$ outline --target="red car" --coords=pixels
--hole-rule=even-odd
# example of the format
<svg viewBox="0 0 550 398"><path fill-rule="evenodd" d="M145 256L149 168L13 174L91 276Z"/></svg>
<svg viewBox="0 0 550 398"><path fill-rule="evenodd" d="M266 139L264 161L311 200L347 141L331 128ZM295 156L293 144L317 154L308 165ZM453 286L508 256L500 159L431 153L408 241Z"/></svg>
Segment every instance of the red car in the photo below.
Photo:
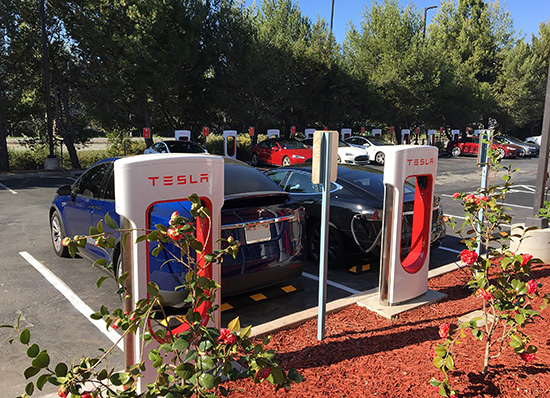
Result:
<svg viewBox="0 0 550 398"><path fill-rule="evenodd" d="M453 157L457 157L462 154L466 154L477 155L479 147L479 137L468 137L449 142L446 150L451 153ZM523 155L523 148L513 144L507 144L494 141L492 147L498 153L500 158L511 158L521 156Z"/></svg>
<svg viewBox="0 0 550 398"><path fill-rule="evenodd" d="M254 167L261 163L273 165L290 166L288 165L302 164L312 159L312 149L303 143L295 139L277 138L270 138L259 143L251 148L251 162Z"/></svg>

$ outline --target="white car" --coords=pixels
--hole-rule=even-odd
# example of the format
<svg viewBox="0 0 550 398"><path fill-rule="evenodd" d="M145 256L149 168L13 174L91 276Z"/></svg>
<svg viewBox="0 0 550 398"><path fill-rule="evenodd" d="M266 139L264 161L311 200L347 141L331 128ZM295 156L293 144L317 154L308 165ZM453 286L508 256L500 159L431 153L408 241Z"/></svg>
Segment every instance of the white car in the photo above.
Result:
<svg viewBox="0 0 550 398"><path fill-rule="evenodd" d="M539 136L534 136L528 137L523 141L528 142L534 143L540 146L541 145L541 141L542 135L537 135Z"/></svg>
<svg viewBox="0 0 550 398"><path fill-rule="evenodd" d="M171 153L208 153L206 149L202 148L199 144L191 141L175 140L160 141L153 144L150 148L145 149L144 154Z"/></svg>
<svg viewBox="0 0 550 398"><path fill-rule="evenodd" d="M355 136L346 139L345 142L355 147L364 148L367 152L371 160L381 165L383 165L385 161L385 149L389 147L394 145L387 143L380 138L376 137L370 137L368 138L360 136Z"/></svg>
<svg viewBox="0 0 550 398"><path fill-rule="evenodd" d="M363 165L370 163L370 158L368 152L363 148L355 147L343 141L339 141L338 146L338 163L346 164L350 164ZM308 138L300 141L302 142L310 147L313 147L313 138Z"/></svg>

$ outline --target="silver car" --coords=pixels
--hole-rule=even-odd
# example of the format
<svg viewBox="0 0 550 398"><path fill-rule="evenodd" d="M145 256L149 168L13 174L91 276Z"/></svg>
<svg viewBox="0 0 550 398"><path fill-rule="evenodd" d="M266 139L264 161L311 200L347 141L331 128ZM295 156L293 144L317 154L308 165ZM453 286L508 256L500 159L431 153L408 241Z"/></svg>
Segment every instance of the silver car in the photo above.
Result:
<svg viewBox="0 0 550 398"><path fill-rule="evenodd" d="M516 145L524 149L523 154L520 154L520 156L531 157L538 157L540 150L540 146L531 142L525 142L518 138L504 134L500 134L493 137L497 141L503 143Z"/></svg>

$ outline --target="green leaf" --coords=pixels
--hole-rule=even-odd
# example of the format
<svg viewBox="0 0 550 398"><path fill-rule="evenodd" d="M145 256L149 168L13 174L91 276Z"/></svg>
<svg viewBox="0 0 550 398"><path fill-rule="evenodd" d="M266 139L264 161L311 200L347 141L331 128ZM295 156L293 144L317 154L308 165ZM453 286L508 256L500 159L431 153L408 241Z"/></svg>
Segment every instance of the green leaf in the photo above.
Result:
<svg viewBox="0 0 550 398"><path fill-rule="evenodd" d="M118 225L116 223L109 215L109 213L108 212L105 216L105 222L109 228L114 229L118 229Z"/></svg>
<svg viewBox="0 0 550 398"><path fill-rule="evenodd" d="M43 374L37 379L36 383L36 387L40 390L42 390L44 386L48 381L50 377L48 374Z"/></svg>
<svg viewBox="0 0 550 398"><path fill-rule="evenodd" d="M446 366L449 370L453 370L454 368L454 361L451 355L448 355L446 358L445 364Z"/></svg>
<svg viewBox="0 0 550 398"><path fill-rule="evenodd" d="M33 358L35 358L38 354L40 351L39 347L37 344L33 344L28 348L26 353L28 357Z"/></svg>
<svg viewBox="0 0 550 398"><path fill-rule="evenodd" d="M120 372L122 373L116 373L112 375L109 379L113 385L118 386L120 386L126 384L130 379L129 375L126 373Z"/></svg>
<svg viewBox="0 0 550 398"><path fill-rule="evenodd" d="M64 377L67 375L68 369L67 365L64 363L58 363L55 368L55 375L58 377Z"/></svg>
<svg viewBox="0 0 550 398"><path fill-rule="evenodd" d="M240 331L239 336L244 339L244 338L248 338L250 335L252 326L250 325L244 328Z"/></svg>
<svg viewBox="0 0 550 398"><path fill-rule="evenodd" d="M199 376L198 380L200 385L204 388L208 390L212 389L214 386L214 376L208 373L203 373Z"/></svg>
<svg viewBox="0 0 550 398"><path fill-rule="evenodd" d="M25 390L26 394L30 395L29 396L33 394L34 390L34 384L35 383L31 382L26 385Z"/></svg>
<svg viewBox="0 0 550 398"><path fill-rule="evenodd" d="M288 378L294 382L296 383L300 383L303 381L303 377L295 368L291 368L288 372Z"/></svg>
<svg viewBox="0 0 550 398"><path fill-rule="evenodd" d="M437 356L433 358L433 362L434 366L438 368L438 369L442 369L445 364L445 360L441 357L439 356Z"/></svg>
<svg viewBox="0 0 550 398"><path fill-rule="evenodd" d="M45 350L41 352L32 360L31 365L36 368L47 368L50 362L50 358L47 352Z"/></svg>
<svg viewBox="0 0 550 398"><path fill-rule="evenodd" d="M177 366L175 370L175 374L183 380L187 380L190 378L194 375L195 371L194 365L190 363L182 363Z"/></svg>
<svg viewBox="0 0 550 398"><path fill-rule="evenodd" d="M438 356L443 358L444 357L447 355L447 351L444 347L440 346L436 346L434 349L435 354Z"/></svg>
<svg viewBox="0 0 550 398"><path fill-rule="evenodd" d="M285 381L285 377L284 373L280 367L273 367L271 373L271 377L273 378L274 384L278 385L282 385Z"/></svg>
<svg viewBox="0 0 550 398"><path fill-rule="evenodd" d="M104 233L103 225L101 220L97 223L96 227L98 231L100 234Z"/></svg>
<svg viewBox="0 0 550 398"><path fill-rule="evenodd" d="M198 347L199 351L206 352L208 352L213 346L212 342L208 340L202 340L201 342L200 340Z"/></svg>
<svg viewBox="0 0 550 398"><path fill-rule="evenodd" d="M159 293L159 288L157 284L153 282L149 282L147 286L147 291L150 296L157 296Z"/></svg>
<svg viewBox="0 0 550 398"><path fill-rule="evenodd" d="M189 346L190 345L188 341L183 338L178 338L173 344L173 349L176 350L182 351L186 350Z"/></svg>
<svg viewBox="0 0 550 398"><path fill-rule="evenodd" d="M20 342L23 344L28 344L30 340L30 332L28 329L24 329L21 333L19 337Z"/></svg>
<svg viewBox="0 0 550 398"><path fill-rule="evenodd" d="M146 240L147 239L147 235L141 235L136 238L136 243L139 243Z"/></svg>
<svg viewBox="0 0 550 398"><path fill-rule="evenodd" d="M228 325L228 329L233 333L235 333L239 331L241 327L239 317L237 317L230 321Z"/></svg>
<svg viewBox="0 0 550 398"><path fill-rule="evenodd" d="M109 277L105 276L103 276L99 278L98 279L96 282L96 287L99 288L101 287L103 282L107 279L109 279Z"/></svg>
<svg viewBox="0 0 550 398"><path fill-rule="evenodd" d="M198 357L198 355L197 351L191 350L189 350L186 354L184 358L184 361L185 363L192 362Z"/></svg>
<svg viewBox="0 0 550 398"><path fill-rule="evenodd" d="M204 356L200 356L198 360L198 364L200 369L207 371L213 368L215 364L213 360L210 356L206 355Z"/></svg>
<svg viewBox="0 0 550 398"><path fill-rule="evenodd" d="M439 387L442 383L434 378L431 378L433 379L429 379L431 380L429 381L432 386Z"/></svg>
<svg viewBox="0 0 550 398"><path fill-rule="evenodd" d="M24 375L26 379L30 379L29 378L34 376L39 373L41 369L31 366L24 371Z"/></svg>

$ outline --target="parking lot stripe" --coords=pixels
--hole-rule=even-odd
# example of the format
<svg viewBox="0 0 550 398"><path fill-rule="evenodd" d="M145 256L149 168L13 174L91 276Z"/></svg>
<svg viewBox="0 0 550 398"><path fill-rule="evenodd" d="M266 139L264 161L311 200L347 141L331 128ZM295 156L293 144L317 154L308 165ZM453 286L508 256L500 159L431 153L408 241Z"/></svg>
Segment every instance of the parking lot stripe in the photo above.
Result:
<svg viewBox="0 0 550 398"><path fill-rule="evenodd" d="M450 248L445 247L441 246L437 249L439 249L453 253L460 254L461 252L461 251Z"/></svg>
<svg viewBox="0 0 550 398"><path fill-rule="evenodd" d="M17 194L18 193L5 185L1 183L0 182L0 187L1 187L13 194Z"/></svg>
<svg viewBox="0 0 550 398"><path fill-rule="evenodd" d="M329 285L348 292L354 294L360 293L360 291L353 289L341 284L328 280L327 279L327 284ZM304 272L303 271L302 275L313 280L318 281L319 279L317 276Z"/></svg>
<svg viewBox="0 0 550 398"><path fill-rule="evenodd" d="M19 252L20 255L31 265L71 303L75 309L76 309L83 315L101 332L105 335L122 351L124 351L123 341L120 335L112 329L106 330L104 321L91 319L89 316L95 312L83 301L60 279L46 267L27 252Z"/></svg>

